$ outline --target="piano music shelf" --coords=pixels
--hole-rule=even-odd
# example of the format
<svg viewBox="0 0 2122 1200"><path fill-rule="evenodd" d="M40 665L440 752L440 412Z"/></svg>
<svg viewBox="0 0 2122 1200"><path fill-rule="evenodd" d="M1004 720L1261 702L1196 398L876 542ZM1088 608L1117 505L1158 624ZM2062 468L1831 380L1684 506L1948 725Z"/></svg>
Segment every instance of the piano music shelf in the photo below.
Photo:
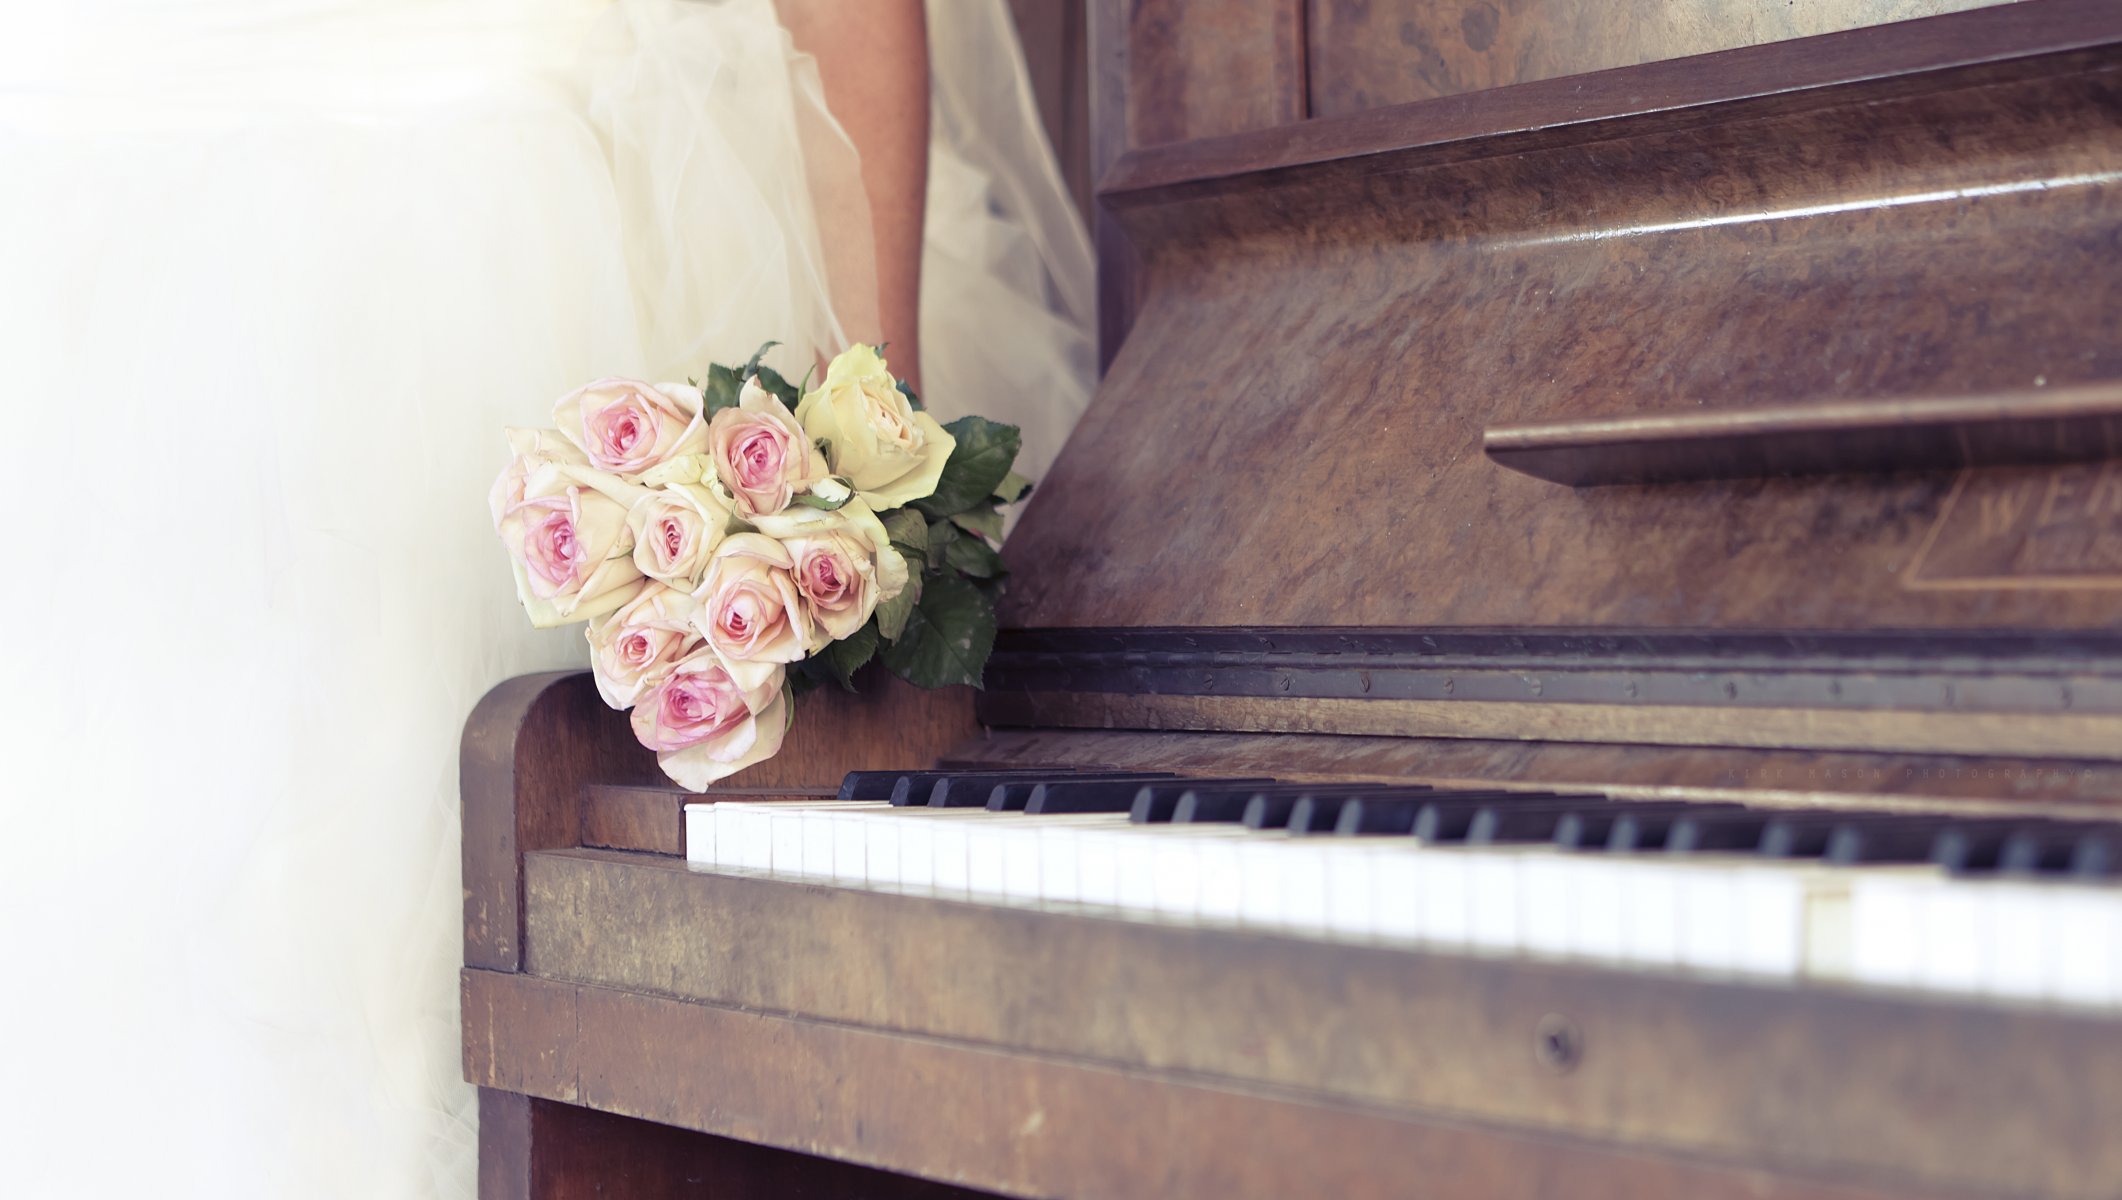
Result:
<svg viewBox="0 0 2122 1200"><path fill-rule="evenodd" d="M1637 415L1491 426L1484 433L1484 449L1499 466L1572 487L1758 477L1953 469L1972 466L2044 464L2122 457L2122 383L2107 383L1976 396L1849 401L1741 409Z"/></svg>

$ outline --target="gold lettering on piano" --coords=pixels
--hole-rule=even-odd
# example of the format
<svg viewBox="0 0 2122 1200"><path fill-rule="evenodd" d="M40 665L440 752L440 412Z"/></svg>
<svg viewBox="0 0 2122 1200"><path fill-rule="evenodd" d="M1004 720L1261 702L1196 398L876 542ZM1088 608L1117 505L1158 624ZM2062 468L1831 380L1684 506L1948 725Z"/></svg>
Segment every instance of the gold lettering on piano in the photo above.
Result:
<svg viewBox="0 0 2122 1200"><path fill-rule="evenodd" d="M2042 468L1975 469L1962 472L1903 577L1904 586L1915 589L2122 588L2122 459Z"/></svg>

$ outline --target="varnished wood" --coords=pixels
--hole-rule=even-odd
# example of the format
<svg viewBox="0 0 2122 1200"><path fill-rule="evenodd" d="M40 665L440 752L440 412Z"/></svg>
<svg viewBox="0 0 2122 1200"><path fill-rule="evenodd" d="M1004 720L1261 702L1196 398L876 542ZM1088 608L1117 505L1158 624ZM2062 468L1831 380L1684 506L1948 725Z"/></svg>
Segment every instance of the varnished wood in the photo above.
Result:
<svg viewBox="0 0 2122 1200"><path fill-rule="evenodd" d="M1058 692L1050 693L999 693L988 701L989 718L999 724L1156 730L1321 733L1405 737L1846 750L1867 748L1912 753L2122 760L2122 715L2046 715L2029 719L2016 714L1691 706L1567 704L1465 700L1355 700L1312 698L1295 704L1264 698L1189 695L1148 696Z"/></svg>
<svg viewBox="0 0 2122 1200"><path fill-rule="evenodd" d="M835 787L849 770L906 768L909 764L925 764L976 729L973 688L963 687L928 690L912 686L874 666L858 675L859 693L851 694L834 687L819 687L797 700L794 721L778 754L719 783L715 790Z"/></svg>
<svg viewBox="0 0 2122 1200"><path fill-rule="evenodd" d="M580 844L589 847L684 856L684 807L706 798L755 802L823 799L835 794L833 788L718 790L709 798L674 785L646 785L630 786L590 784L582 798Z"/></svg>
<svg viewBox="0 0 2122 1200"><path fill-rule="evenodd" d="M1299 941L1217 929L1189 929L688 871L660 860L586 851L533 855L529 879L532 967L539 976L629 991L645 989L749 1011L799 1012L820 1021L1007 1049L996 1056L1056 1056L1217 1083L1289 1087L1340 1103L1664 1148L1800 1172L1874 1174L1913 1185L1955 1182L1992 1193L2100 1196L2122 1172L2122 1149L2093 1115L2122 1113L2122 1023L1794 985L1747 986L1537 963ZM1547 1014L1562 1014L1581 1034L1584 1055L1572 1071L1558 1076L1535 1059L1536 1031ZM1778 1079L1834 1083L1779 1090ZM2056 1113L2080 1114L2083 1124L2054 1126Z"/></svg>
<svg viewBox="0 0 2122 1200"><path fill-rule="evenodd" d="M2115 254L2122 181L2122 8L2036 1L1934 19L1914 49L1875 30L1732 52L1732 75L1687 74L1694 96L1587 89L1587 105L1628 101L1648 125L1540 126L1542 140L1474 133L1443 157L1381 151L1445 136L1415 119L1450 100L1347 119L1377 155L1286 133L1282 158L1246 151L1244 178L1200 175L1236 166L1193 158L1184 174L1136 175L1109 191L1148 265L1146 299L1098 397L1016 531L1005 624L1024 627L1247 625L1663 629L2094 629L2122 624L2122 570L2122 523L2068 467L2006 467L1834 480L1728 481L1571 494L1492 464L1480 450L1485 427L1684 407L1733 412L1835 395L1876 399L2111 383L2122 375L2122 254ZM2096 558L2067 585L2038 525L1997 523L1950 497L2052 488L2076 498L2051 513ZM1778 70L1821 85L1771 106L1719 109L1709 96L1754 96ZM1707 105L1682 124L1665 109L1679 103ZM1991 34L1981 48L1940 28ZM1918 572L1927 545L1952 552Z"/></svg>
<svg viewBox="0 0 2122 1200"><path fill-rule="evenodd" d="M1128 14L1130 65L1126 102L1129 143L1138 147L1283 125L1304 118L1307 110L1306 59L1303 5L1299 0L1261 0L1243 5L1211 0L1132 0Z"/></svg>
<svg viewBox="0 0 2122 1200"><path fill-rule="evenodd" d="M2064 389L2040 389L1997 396L1925 398L1812 404L1728 411L1625 415L1533 424L1489 426L1484 435L1484 451L1500 465L1551 481L1576 486L1910 470L2088 461L2122 457L2122 381ZM2101 502L2122 517L2122 485Z"/></svg>
<svg viewBox="0 0 2122 1200"><path fill-rule="evenodd" d="M1899 808L1962 813L2039 811L2112 820L2122 803L2122 764L2064 759L1817 751L1331 735L1025 728L993 729L957 748L945 761L962 768L1037 763L1212 775L1257 775L1300 780L1371 780L1467 787L1503 784L1566 791L1591 789L1627 798L1724 800L1764 806L1813 805L1837 808Z"/></svg>
<svg viewBox="0 0 2122 1200"><path fill-rule="evenodd" d="M1987 6L2004 0L1687 0L1655 5L1587 4L1569 0L1314 0L1308 6L1312 111L1325 115L1683 57Z"/></svg>
<svg viewBox="0 0 2122 1200"><path fill-rule="evenodd" d="M715 1136L518 1093L480 1089L481 1200L602 1200L617 1196L629 1200L758 1200L765 1198L835 1200L853 1195L886 1200L955 1200L990 1195L844 1163Z"/></svg>
<svg viewBox="0 0 2122 1200"><path fill-rule="evenodd" d="M561 1052L580 1074L552 1090L605 1110L1024 1196L1223 1200L1319 1195L1365 1200L1419 1194L1479 1196L1495 1200L1561 1195L1616 1200L1656 1196L1769 1200L1853 1200L1920 1195L1917 1190L1787 1175L1641 1150L1619 1150L1442 1120L1412 1119L1279 1091L1249 1089L1077 1060L996 1053L993 1048L504 973L466 971L468 1034L483 1047L471 1065L472 1078L512 1077L508 1061L547 1052L526 1030L565 1029Z"/></svg>

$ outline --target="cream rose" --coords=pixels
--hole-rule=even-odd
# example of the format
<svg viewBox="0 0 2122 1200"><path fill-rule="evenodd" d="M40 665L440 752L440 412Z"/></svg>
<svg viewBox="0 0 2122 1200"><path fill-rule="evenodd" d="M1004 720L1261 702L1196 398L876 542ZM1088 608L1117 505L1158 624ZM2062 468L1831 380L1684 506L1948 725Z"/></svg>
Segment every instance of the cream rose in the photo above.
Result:
<svg viewBox="0 0 2122 1200"><path fill-rule="evenodd" d="M783 673L777 666L755 688L740 687L710 648L702 647L673 665L655 686L643 694L630 717L638 741L658 754L659 765L670 778L695 792L778 752L789 723L788 700L782 687Z"/></svg>
<svg viewBox="0 0 2122 1200"><path fill-rule="evenodd" d="M515 568L519 596L534 627L551 627L608 613L632 599L644 581L632 558L632 535L625 516L640 491L594 468L548 461L527 472L518 498L507 504L496 525Z"/></svg>
<svg viewBox="0 0 2122 1200"><path fill-rule="evenodd" d="M801 598L792 575L793 561L777 539L758 533L741 533L728 536L716 550L701 584L693 595L698 602L693 622L741 688L754 689L785 664L801 660L812 648Z"/></svg>
<svg viewBox="0 0 2122 1200"><path fill-rule="evenodd" d="M523 500L528 479L541 467L554 463L588 467L587 455L552 429L508 428L503 432L515 458L497 479L490 493L490 510L497 530L508 511Z"/></svg>
<svg viewBox="0 0 2122 1200"><path fill-rule="evenodd" d="M673 383L654 384L615 378L594 382L563 397L555 406L554 415L561 432L586 452L589 462L602 470L629 477L640 475L675 458L701 452L707 443L707 429L701 418L703 399L700 390L689 385Z"/></svg>
<svg viewBox="0 0 2122 1200"><path fill-rule="evenodd" d="M629 512L629 523L634 540L634 563L648 577L689 593L699 585L713 551L722 540L731 513L707 487L679 484L647 492Z"/></svg>
<svg viewBox="0 0 2122 1200"><path fill-rule="evenodd" d="M738 514L748 518L777 513L787 507L794 495L827 478L827 469L802 427L781 401L749 379L740 391L738 405L716 413L708 426L708 453L716 478Z"/></svg>
<svg viewBox="0 0 2122 1200"><path fill-rule="evenodd" d="M800 401L795 414L809 438L826 440L832 473L849 480L857 494L877 512L899 507L932 494L955 444L951 435L926 413L914 411L874 348L857 344L833 359L823 383Z"/></svg>
<svg viewBox="0 0 2122 1200"><path fill-rule="evenodd" d="M790 573L801 601L801 612L809 626L808 642L815 648L857 632L879 604L898 595L908 583L909 569L903 557L893 548L881 520L859 498L832 512L798 508L759 521L760 531L778 540L791 559Z"/></svg>
<svg viewBox="0 0 2122 1200"><path fill-rule="evenodd" d="M591 668L600 694L608 705L621 710L632 706L645 691L656 686L677 662L704 644L690 621L696 603L688 594L651 581L631 601L611 613L590 621L586 634L591 651Z"/></svg>

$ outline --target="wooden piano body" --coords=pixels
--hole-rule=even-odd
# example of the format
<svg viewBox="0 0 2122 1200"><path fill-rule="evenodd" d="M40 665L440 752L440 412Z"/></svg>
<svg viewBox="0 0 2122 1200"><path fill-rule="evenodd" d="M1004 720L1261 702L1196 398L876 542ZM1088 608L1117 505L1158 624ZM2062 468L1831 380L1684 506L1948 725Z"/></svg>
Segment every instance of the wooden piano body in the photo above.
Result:
<svg viewBox="0 0 2122 1200"><path fill-rule="evenodd" d="M810 698L781 757L733 781L728 796L803 795L858 767L1090 765L1294 778L1595 787L1618 797L1715 797L1771 805L2122 815L2122 6L2105 0L1664 3L1092 0L1102 300L1109 367L1099 397L1010 543L1014 580L985 692ZM1776 984L1155 924L687 869L676 796L579 674L511 680L476 711L465 735L465 1073L481 1090L481 1195L1395 1196L2122 1196L2122 1014L1806 983Z"/></svg>

